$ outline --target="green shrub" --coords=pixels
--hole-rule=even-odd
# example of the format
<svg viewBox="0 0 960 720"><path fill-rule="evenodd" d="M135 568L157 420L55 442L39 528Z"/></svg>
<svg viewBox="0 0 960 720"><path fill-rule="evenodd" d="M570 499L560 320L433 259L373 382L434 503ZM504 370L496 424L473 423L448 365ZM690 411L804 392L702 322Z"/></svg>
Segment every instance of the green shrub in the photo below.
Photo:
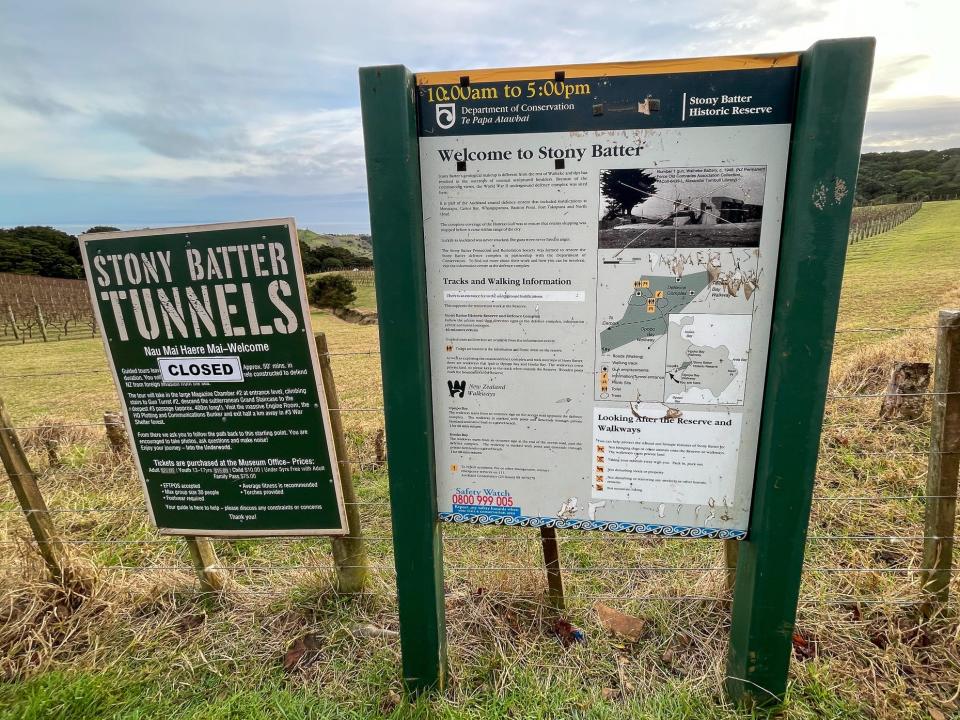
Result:
<svg viewBox="0 0 960 720"><path fill-rule="evenodd" d="M356 288L352 280L340 274L319 275L309 289L309 299L311 304L318 307L337 309L346 307L356 299Z"/></svg>

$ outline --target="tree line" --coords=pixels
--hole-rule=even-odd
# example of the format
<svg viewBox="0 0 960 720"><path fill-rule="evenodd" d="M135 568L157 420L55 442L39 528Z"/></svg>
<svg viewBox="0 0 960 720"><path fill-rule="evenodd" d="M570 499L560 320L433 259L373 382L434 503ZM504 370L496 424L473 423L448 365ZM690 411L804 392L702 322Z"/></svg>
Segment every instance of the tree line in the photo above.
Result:
<svg viewBox="0 0 960 720"><path fill-rule="evenodd" d="M311 247L301 240L299 244L304 273L308 275L317 273L349 269L363 269L372 267L373 263L372 259L364 256L358 255L345 248L322 245L318 245Z"/></svg>
<svg viewBox="0 0 960 720"><path fill-rule="evenodd" d="M856 200L858 204L881 204L946 199L956 199L960 194L960 147L946 150L926 150L902 152L868 153L862 155L856 189Z"/></svg>
<svg viewBox="0 0 960 720"><path fill-rule="evenodd" d="M82 278L83 274L79 245L76 237L50 227L40 226L21 226L9 229L0 229L0 273L13 273L27 275L36 275L55 278Z"/></svg>
<svg viewBox="0 0 960 720"><path fill-rule="evenodd" d="M862 155L856 190L856 200L858 205L881 204L960 198L960 147L946 150L928 150L901 152L867 153ZM60 278L80 278L84 277L77 237L53 228L44 226L19 226L7 229L0 228L0 272ZM362 269L372 267L372 260L345 248L322 245L309 246L301 241L300 248L305 273L310 274L355 268ZM606 222L613 222L636 197L653 192L653 181L640 170L632 170L631 181L613 183L611 178L604 178L604 192L610 200ZM114 231L118 228L97 225L86 232Z"/></svg>
<svg viewBox="0 0 960 720"><path fill-rule="evenodd" d="M23 275L34 275L53 278L80 279L84 277L81 256L77 237L47 226L20 226L8 229L0 228L0 273L11 273ZM363 269L372 267L372 259L352 253L349 249L319 245L312 248L300 241L301 254L305 274L356 268ZM117 227L95 226L85 232L103 232L116 231Z"/></svg>

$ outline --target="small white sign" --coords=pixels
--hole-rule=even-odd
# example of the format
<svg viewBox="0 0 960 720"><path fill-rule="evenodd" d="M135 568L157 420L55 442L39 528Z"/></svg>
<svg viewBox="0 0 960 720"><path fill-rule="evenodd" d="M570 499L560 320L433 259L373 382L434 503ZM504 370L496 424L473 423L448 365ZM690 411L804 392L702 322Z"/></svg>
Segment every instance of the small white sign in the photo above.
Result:
<svg viewBox="0 0 960 720"><path fill-rule="evenodd" d="M167 383L200 382L243 382L244 380L240 358L236 356L218 356L214 357L164 357L158 358L158 365L160 370L162 382Z"/></svg>

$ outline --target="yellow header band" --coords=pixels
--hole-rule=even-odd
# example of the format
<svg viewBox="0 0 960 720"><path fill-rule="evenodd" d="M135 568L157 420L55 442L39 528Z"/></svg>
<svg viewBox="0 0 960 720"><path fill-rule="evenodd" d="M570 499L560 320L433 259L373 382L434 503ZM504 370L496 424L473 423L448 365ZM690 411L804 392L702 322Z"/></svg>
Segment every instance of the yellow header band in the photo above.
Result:
<svg viewBox="0 0 960 720"><path fill-rule="evenodd" d="M567 79L578 78L739 70L798 66L800 52L748 55L626 62L581 64L429 72L416 74L417 85L434 85L459 83L462 77L468 77L471 83L481 83L516 80L554 79L556 72L564 72Z"/></svg>

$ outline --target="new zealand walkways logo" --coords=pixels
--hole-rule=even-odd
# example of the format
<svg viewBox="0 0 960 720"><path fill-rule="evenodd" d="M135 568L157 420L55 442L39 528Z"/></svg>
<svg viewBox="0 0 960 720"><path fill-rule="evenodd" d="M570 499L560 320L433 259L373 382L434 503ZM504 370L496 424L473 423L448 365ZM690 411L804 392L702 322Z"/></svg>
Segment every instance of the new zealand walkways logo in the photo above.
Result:
<svg viewBox="0 0 960 720"><path fill-rule="evenodd" d="M458 397L463 398L466 390L466 382L462 380L455 380L457 381L448 380L447 383L448 389L451 397Z"/></svg>
<svg viewBox="0 0 960 720"><path fill-rule="evenodd" d="M449 129L454 125L456 118L456 107L454 103L441 103L436 105L436 121L438 126L442 129Z"/></svg>

